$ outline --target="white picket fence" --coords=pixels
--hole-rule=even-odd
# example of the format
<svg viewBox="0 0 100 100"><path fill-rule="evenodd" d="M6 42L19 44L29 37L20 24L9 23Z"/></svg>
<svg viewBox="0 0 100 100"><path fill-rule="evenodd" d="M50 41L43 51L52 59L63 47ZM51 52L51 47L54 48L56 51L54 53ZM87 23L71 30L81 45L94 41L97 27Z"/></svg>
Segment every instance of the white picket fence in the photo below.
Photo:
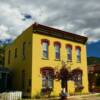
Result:
<svg viewBox="0 0 100 100"><path fill-rule="evenodd" d="M18 92L5 92L0 94L0 98L1 96L0 100L21 100L22 98L22 92L16 91Z"/></svg>

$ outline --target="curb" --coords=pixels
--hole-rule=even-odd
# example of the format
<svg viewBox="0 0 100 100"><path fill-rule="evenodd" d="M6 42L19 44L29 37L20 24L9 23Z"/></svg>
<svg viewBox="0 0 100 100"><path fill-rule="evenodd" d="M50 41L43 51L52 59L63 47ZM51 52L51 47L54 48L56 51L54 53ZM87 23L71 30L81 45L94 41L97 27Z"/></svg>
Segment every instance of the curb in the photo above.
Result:
<svg viewBox="0 0 100 100"><path fill-rule="evenodd" d="M68 98L78 98L91 96L95 96L100 94L100 93L93 93L95 94L90 93L92 94L82 95L78 95L72 96L68 96Z"/></svg>

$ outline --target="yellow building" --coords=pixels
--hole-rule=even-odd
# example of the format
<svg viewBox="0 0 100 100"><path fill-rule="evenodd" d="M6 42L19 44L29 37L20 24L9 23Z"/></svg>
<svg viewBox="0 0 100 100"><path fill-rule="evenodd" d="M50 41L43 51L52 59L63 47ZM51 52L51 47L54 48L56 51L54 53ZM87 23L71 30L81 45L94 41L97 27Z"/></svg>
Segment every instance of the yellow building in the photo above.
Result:
<svg viewBox="0 0 100 100"><path fill-rule="evenodd" d="M82 36L78 35L68 32L63 31L35 23L32 25L27 29L16 39L8 46L6 47L5 52L5 66L8 66L12 71L12 86L14 90L20 90L24 92L22 93L26 96L32 97L36 95L45 93L46 91L50 89L51 91L51 95L55 95L58 96L61 91L62 87L61 86L61 80L59 80L54 77L57 72L61 69L62 65L62 64L66 64L67 69L71 72L72 77L67 82L67 88L66 92L70 94L76 93L79 91L76 90L81 90L80 92L83 93L88 93L88 86L87 67L87 61L86 48L86 44L87 38Z"/></svg>

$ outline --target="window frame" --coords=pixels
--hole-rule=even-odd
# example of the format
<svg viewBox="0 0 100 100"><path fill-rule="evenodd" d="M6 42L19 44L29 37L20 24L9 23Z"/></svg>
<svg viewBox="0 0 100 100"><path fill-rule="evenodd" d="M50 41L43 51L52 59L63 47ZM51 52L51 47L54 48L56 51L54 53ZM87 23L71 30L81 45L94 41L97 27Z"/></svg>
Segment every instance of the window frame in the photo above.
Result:
<svg viewBox="0 0 100 100"><path fill-rule="evenodd" d="M41 44L42 44L42 59L48 59L49 58L49 44L51 44L49 43L49 40L46 39L43 39L41 40ZM44 47L46 48L44 49ZM45 46L44 46L45 43ZM45 46L46 46L46 47ZM45 56L44 56L45 55Z"/></svg>
<svg viewBox="0 0 100 100"><path fill-rule="evenodd" d="M61 45L61 43L57 41L54 42L55 54L55 60L60 60L61 58L61 51L60 53L61 49L60 51ZM57 48L57 46L58 46L58 47Z"/></svg>
<svg viewBox="0 0 100 100"><path fill-rule="evenodd" d="M81 60L81 47L80 46L76 46L76 62L79 62L80 64ZM79 54L78 55L78 53L79 53Z"/></svg>
<svg viewBox="0 0 100 100"><path fill-rule="evenodd" d="M75 83L75 86L76 88L82 86L83 84L83 78L82 80L83 75L82 70L78 69L76 69L72 71L72 78Z"/></svg>
<svg viewBox="0 0 100 100"><path fill-rule="evenodd" d="M54 85L54 82L53 77L48 71L46 72L44 73L46 74L42 73L42 87L43 89L47 89L48 88L53 89ZM51 78L50 79L50 77L51 77Z"/></svg>
<svg viewBox="0 0 100 100"><path fill-rule="evenodd" d="M66 44L66 48L67 56L67 61L73 62L72 61L72 45L70 44ZM70 50L70 51L69 52L69 50Z"/></svg>

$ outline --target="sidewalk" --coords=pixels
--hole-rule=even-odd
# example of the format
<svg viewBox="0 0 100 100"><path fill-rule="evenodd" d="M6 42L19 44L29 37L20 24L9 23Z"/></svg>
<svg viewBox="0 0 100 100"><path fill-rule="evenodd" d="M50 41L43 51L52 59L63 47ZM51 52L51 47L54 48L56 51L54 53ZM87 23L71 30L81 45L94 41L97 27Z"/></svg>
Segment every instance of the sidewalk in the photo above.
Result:
<svg viewBox="0 0 100 100"><path fill-rule="evenodd" d="M89 93L91 94L81 95L69 96L67 97L70 98L79 98L92 96L96 96L100 94L100 93Z"/></svg>

